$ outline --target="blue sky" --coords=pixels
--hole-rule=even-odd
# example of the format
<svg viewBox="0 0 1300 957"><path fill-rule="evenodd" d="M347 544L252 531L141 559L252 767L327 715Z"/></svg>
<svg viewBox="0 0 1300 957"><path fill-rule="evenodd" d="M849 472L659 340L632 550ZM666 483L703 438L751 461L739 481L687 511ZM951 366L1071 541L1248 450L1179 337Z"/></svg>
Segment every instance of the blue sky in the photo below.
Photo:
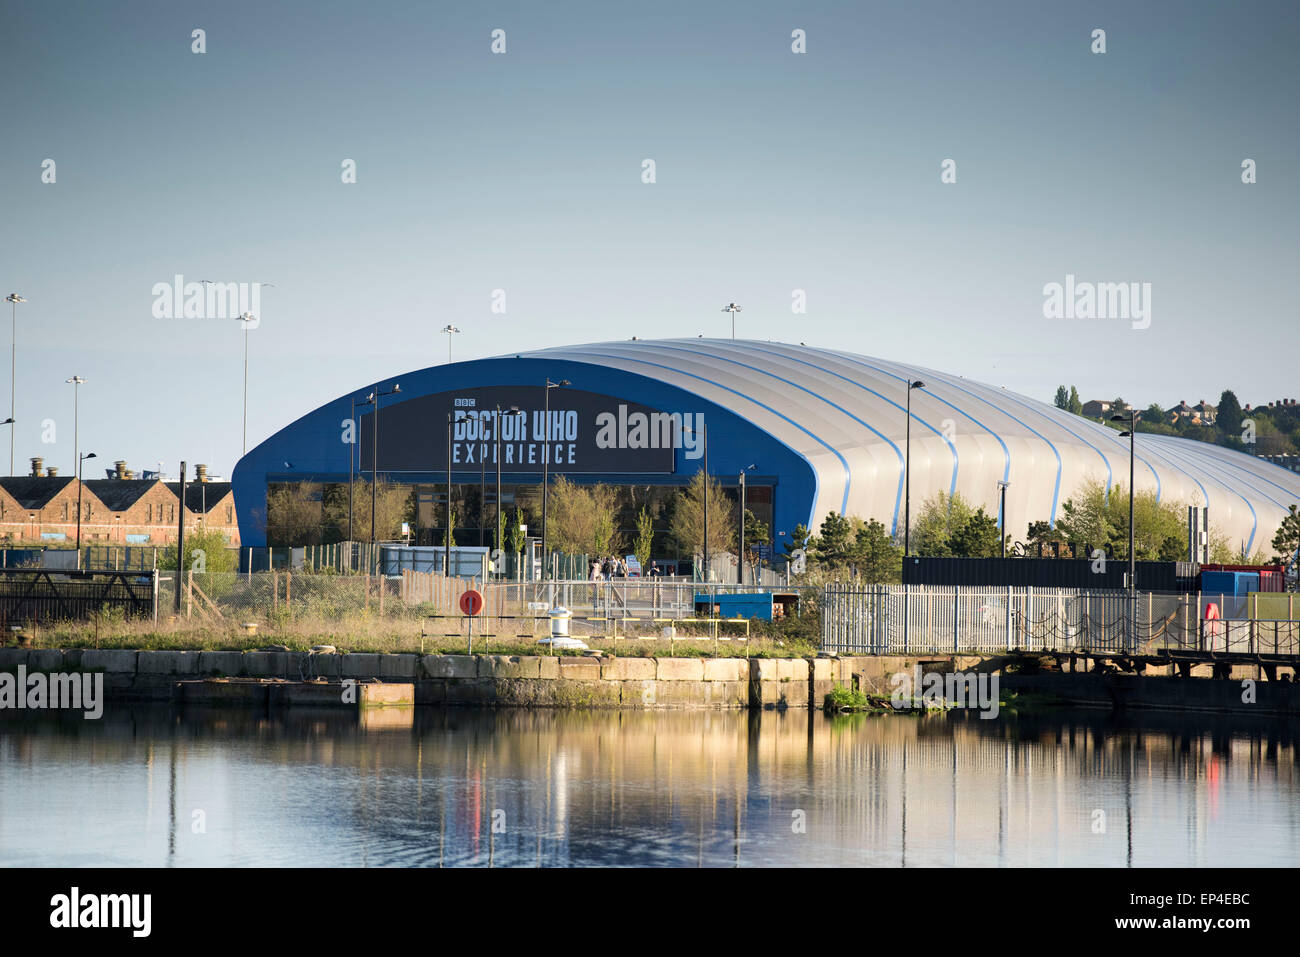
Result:
<svg viewBox="0 0 1300 957"><path fill-rule="evenodd" d="M72 374L82 375L81 448L141 468L199 461L228 476L240 451L243 336L234 320L154 318L152 286L175 276L263 283L261 326L251 333L249 447L329 398L446 358L445 324L457 324L456 359L604 338L729 335L728 301L741 303L740 334L836 347L950 371L1049 400L1058 383L1077 384L1083 398L1122 396L1138 403L1213 400L1229 386L1247 403L1296 396L1300 66L1300 6L1289 3L550 3L5 3L0 8L0 101L8 130L0 156L0 286L28 297L18 314L16 471L34 454L72 471ZM1044 319L1042 286L1070 274L1083 281L1152 283L1152 324L1141 331L1122 321ZM1090 52L1092 29L1106 29L1107 53ZM1241 184L1244 158L1258 163L1258 183ZM507 53L491 53L491 30L506 30ZM957 183L940 183L940 163L956 160ZM792 290L806 290L807 314L791 313ZM807 53L790 52L793 29L807 31ZM191 53L193 29L206 30L207 53ZM340 182L343 160L356 160L357 183ZM492 313L492 290L505 289L507 313ZM44 159L56 160L57 182L40 182ZM640 181L645 158L656 161L656 183ZM55 420L57 442L41 442L45 419Z"/></svg>

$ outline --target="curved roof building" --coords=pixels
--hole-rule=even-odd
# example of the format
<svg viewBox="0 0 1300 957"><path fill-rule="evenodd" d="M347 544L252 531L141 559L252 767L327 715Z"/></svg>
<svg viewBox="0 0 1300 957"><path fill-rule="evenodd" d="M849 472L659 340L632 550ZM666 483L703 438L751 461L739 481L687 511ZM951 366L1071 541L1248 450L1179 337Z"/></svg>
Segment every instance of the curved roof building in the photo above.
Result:
<svg viewBox="0 0 1300 957"><path fill-rule="evenodd" d="M937 491L956 492L995 515L999 508L998 481L1009 481L1007 530L1022 539L1030 521L1059 519L1062 505L1082 482L1093 477L1107 486L1128 485L1129 445L1113 430L1031 398L934 370L832 350L779 343L737 340L683 339L620 341L554 348L425 368L379 384L382 392L400 382L401 393L379 399L379 439L375 442L369 384L322 407L270 437L240 460L233 475L242 539L247 546L266 542L260 523L268 484L297 481L347 482L350 465L365 479L373 469L394 480L443 487L447 462L448 419L451 415L453 483L478 486L484 470L493 475L498 457L492 423L501 421L502 470L515 487L540 483L547 401L552 422L550 471L577 480L637 486L681 486L703 466L702 436L707 435L708 472L728 486L747 468L747 484L766 511L778 547L799 522L815 529L829 511L878 519L895 532L902 528L908 380L925 382L911 396L911 491L914 507ZM1249 552L1266 547L1288 506L1300 501L1300 475L1232 450L1176 437L1138 434L1135 487L1154 490L1161 500L1208 506L1212 525ZM355 402L359 429L355 445L342 439ZM521 412L496 419L496 406ZM545 382L570 382L548 391Z"/></svg>

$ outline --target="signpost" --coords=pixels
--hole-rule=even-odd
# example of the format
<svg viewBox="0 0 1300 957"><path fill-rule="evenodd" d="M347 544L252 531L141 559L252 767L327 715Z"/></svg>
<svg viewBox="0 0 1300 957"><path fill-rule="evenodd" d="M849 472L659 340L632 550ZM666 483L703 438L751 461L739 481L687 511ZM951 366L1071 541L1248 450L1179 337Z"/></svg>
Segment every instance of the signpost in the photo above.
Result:
<svg viewBox="0 0 1300 957"><path fill-rule="evenodd" d="M462 594L459 599L459 607L468 620L468 653L472 655L472 625L474 618L482 611L484 604L484 595L476 589L469 589Z"/></svg>

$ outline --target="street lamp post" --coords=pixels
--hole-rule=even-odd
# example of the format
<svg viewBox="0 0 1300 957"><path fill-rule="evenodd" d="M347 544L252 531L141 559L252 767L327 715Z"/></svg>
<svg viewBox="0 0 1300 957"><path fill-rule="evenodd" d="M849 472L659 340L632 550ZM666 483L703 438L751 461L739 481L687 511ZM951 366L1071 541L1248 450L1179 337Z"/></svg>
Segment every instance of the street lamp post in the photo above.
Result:
<svg viewBox="0 0 1300 957"><path fill-rule="evenodd" d="M447 342L448 346L448 364L452 363L452 336L462 331L452 324L448 324L440 331L448 336Z"/></svg>
<svg viewBox="0 0 1300 957"><path fill-rule="evenodd" d="M444 577L450 577L450 553L453 521L452 512L452 445L453 413L448 410L447 417L446 476L446 513L447 525L445 538Z"/></svg>
<svg viewBox="0 0 1300 957"><path fill-rule="evenodd" d="M1128 423L1128 430L1120 433L1120 437L1130 437L1129 527L1129 541L1128 545L1129 557L1128 585L1130 590L1135 589L1134 519L1134 469L1135 447L1135 413L1131 408L1127 415L1116 415L1111 417L1111 421Z"/></svg>
<svg viewBox="0 0 1300 957"><path fill-rule="evenodd" d="M348 508L349 571L351 564L351 544L353 540L353 504L354 466L356 443L356 397L352 396L350 402L350 415L349 422L352 427L351 437L353 441L348 445L349 463Z"/></svg>
<svg viewBox="0 0 1300 957"><path fill-rule="evenodd" d="M81 536L82 514L82 468L84 460L97 457L95 453L91 452L83 455L78 453L77 474L78 489L77 508L76 548L77 552L76 566L79 571L81 567Z"/></svg>
<svg viewBox="0 0 1300 957"><path fill-rule="evenodd" d="M745 537L746 509L746 472L754 469L756 465L752 464L739 473L740 513L740 541L738 567L738 584L744 586L746 547Z"/></svg>
<svg viewBox="0 0 1300 957"><path fill-rule="evenodd" d="M74 384L74 456L79 455L79 386L87 380L79 376L75 375L65 380L65 383Z"/></svg>
<svg viewBox="0 0 1300 957"><path fill-rule="evenodd" d="M569 380L563 379L554 384L547 376L544 392L545 397L544 406L544 438L543 475L542 492L543 496L542 527L542 552L544 565L543 574L545 578L550 579L552 571L547 550L547 512L549 469L549 455L551 426L549 416L549 394L552 388L567 387L571 384Z"/></svg>
<svg viewBox="0 0 1300 957"><path fill-rule="evenodd" d="M733 302L724 307L721 311L727 312L731 313L731 320L732 324L731 333L731 338L735 340L735 319L736 313L742 311L742 308Z"/></svg>
<svg viewBox="0 0 1300 957"><path fill-rule="evenodd" d="M373 575L377 570L376 531L377 527L377 449L379 398L400 393L400 384L395 384L393 389L388 391L380 391L377 386L369 395L366 401L373 406L372 437L372 497L370 519L370 558L368 565Z"/></svg>
<svg viewBox="0 0 1300 957"><path fill-rule="evenodd" d="M910 411L911 393L914 389L923 388L925 384L922 380L909 380L907 392L906 431L905 476L905 543L904 558L908 557L910 553L910 430L911 415Z"/></svg>
<svg viewBox="0 0 1300 957"><path fill-rule="evenodd" d="M1136 625L1135 539L1134 518L1134 474L1136 419L1136 411L1130 408L1127 415L1116 415L1111 417L1111 421L1128 423L1128 430L1120 433L1120 437L1130 437L1129 509L1128 566L1127 582L1130 599L1130 640Z"/></svg>
<svg viewBox="0 0 1300 957"><path fill-rule="evenodd" d="M1000 539L1001 557L1005 559L1006 555L1006 490L1010 485L1010 481L999 481L997 485L1001 493L1000 520Z"/></svg>
<svg viewBox="0 0 1300 957"><path fill-rule="evenodd" d="M501 459L500 455L501 445L501 406L498 402L496 406L496 416L494 422L495 462L496 466L496 505L494 515L496 523L496 548L499 552L503 548L502 503L501 474ZM513 413L519 411L517 406L511 405L508 410Z"/></svg>
<svg viewBox="0 0 1300 957"><path fill-rule="evenodd" d="M237 317L243 324L245 344L244 353L243 411L242 454L246 454L247 414L248 368L249 343L248 336L250 324L257 321L257 317L247 312Z"/></svg>
<svg viewBox="0 0 1300 957"><path fill-rule="evenodd" d="M10 293L5 300L11 303L11 409L8 423L11 427L10 458L9 475L13 476L14 461L15 403L16 359L16 305L28 301L16 293Z"/></svg>

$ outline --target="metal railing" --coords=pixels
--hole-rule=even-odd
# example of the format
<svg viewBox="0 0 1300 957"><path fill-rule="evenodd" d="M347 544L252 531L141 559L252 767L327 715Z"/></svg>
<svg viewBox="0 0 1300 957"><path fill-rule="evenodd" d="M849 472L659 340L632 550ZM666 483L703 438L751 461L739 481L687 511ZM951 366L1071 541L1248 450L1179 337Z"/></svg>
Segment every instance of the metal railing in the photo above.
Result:
<svg viewBox="0 0 1300 957"><path fill-rule="evenodd" d="M0 624L7 628L30 622L86 620L109 610L120 610L124 617L155 618L158 601L158 573L152 570L129 572L83 572L48 569L11 569L0 570Z"/></svg>
<svg viewBox="0 0 1300 957"><path fill-rule="evenodd" d="M1088 652L1099 654L1167 654L1172 652L1290 656L1300 655L1300 619L1248 617L1246 596L1013 587L919 586L875 586L867 588L833 585L826 587L821 598L823 650L859 654L993 654L1007 651ZM1206 616L1210 604L1220 617Z"/></svg>

